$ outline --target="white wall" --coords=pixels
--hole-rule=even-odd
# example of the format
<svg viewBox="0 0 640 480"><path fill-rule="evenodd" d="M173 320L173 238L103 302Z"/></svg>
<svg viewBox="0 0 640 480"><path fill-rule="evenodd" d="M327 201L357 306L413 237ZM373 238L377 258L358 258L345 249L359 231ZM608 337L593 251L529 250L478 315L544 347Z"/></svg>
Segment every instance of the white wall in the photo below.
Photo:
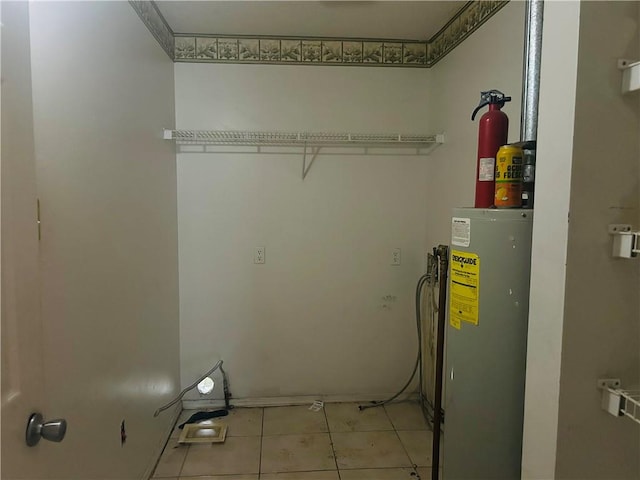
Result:
<svg viewBox="0 0 640 480"><path fill-rule="evenodd" d="M428 210L425 220L427 224L427 245L450 244L450 225L452 208L474 206L478 135L478 120L487 108L478 114L475 122L471 122L471 114L479 102L481 90L497 89L512 97L512 102L506 104L503 110L510 119L509 142L517 141L519 137L524 18L524 2L510 2L477 31L432 68L432 102L426 106L430 114L430 121L435 130L446 132L447 143L437 150L429 161L426 185Z"/></svg>
<svg viewBox="0 0 640 480"><path fill-rule="evenodd" d="M631 479L640 476L637 426L625 419L615 419L600 409L600 395L595 386L596 378L620 377L624 385L632 386L638 380L639 331L638 288L639 268L636 262L611 259L611 239L607 233L609 223L638 223L638 136L640 117L637 99L620 95L621 74L616 68L616 59L622 57L636 58L639 54L637 2L551 2L546 4L541 88L537 191L545 193L537 197L534 237L523 477L535 479L560 478L565 479Z"/></svg>
<svg viewBox="0 0 640 480"><path fill-rule="evenodd" d="M364 398L394 392L406 381L414 362L417 345L413 300L415 284L423 272L427 210L426 172L430 157L319 156L305 180L301 179L301 156L178 154L178 170L182 383L188 384L205 368L207 352L220 352L228 370L233 394L238 398L279 397L309 395L332 399L339 395ZM431 132L428 122L430 86L428 70L374 68L176 64L176 124L178 128L378 132ZM266 246L266 264L253 265L253 247ZM402 266L390 266L391 250L402 248ZM396 297L395 301L384 300L385 295Z"/></svg>
<svg viewBox="0 0 640 480"><path fill-rule="evenodd" d="M567 242L575 102L580 2L545 2L540 89L535 214L533 231L527 369L525 400L522 476L526 479L555 479L562 339L565 289Z"/></svg>
<svg viewBox="0 0 640 480"><path fill-rule="evenodd" d="M638 454L638 425L625 419L616 420L600 409L600 394L594 387L595 378L618 376L627 387L633 387L639 378L640 342L640 268L638 262L612 259L610 254L611 240L607 232L607 225L613 223L640 225L638 198L640 176L638 138L640 131L640 114L637 99L630 95L620 95L621 74L616 67L616 58L640 58L638 15L639 2L585 2L580 9L580 28L571 186L571 195L561 373L556 478L640 479L640 458Z"/></svg>
<svg viewBox="0 0 640 480"><path fill-rule="evenodd" d="M153 411L177 392L179 375L176 189L175 153L171 145L162 140L161 128L174 124L173 65L127 2L32 2L31 7L31 32L35 138L38 184L43 224L41 247L43 300L42 307L45 341L47 416L60 416L68 419L68 433L63 443L42 448L42 454L50 455L50 475L59 478L139 479L151 468L172 419L170 412L153 419ZM125 419L128 437L125 446L120 445L120 422Z"/></svg>

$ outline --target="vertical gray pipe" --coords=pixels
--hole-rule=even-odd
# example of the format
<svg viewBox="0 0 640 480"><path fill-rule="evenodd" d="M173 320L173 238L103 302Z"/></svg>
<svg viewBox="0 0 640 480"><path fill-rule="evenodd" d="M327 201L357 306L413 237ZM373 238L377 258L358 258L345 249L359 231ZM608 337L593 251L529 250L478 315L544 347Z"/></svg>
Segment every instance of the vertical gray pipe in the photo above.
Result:
<svg viewBox="0 0 640 480"><path fill-rule="evenodd" d="M543 18L544 0L526 0L523 75L522 107L520 140L525 141L536 140L537 136L538 106L539 96Z"/></svg>

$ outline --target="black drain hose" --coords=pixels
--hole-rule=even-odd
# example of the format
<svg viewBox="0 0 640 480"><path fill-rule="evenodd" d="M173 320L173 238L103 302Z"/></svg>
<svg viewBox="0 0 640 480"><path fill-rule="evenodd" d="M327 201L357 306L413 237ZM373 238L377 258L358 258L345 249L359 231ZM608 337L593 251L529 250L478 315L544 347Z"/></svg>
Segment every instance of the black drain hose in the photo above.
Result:
<svg viewBox="0 0 640 480"><path fill-rule="evenodd" d="M443 378L444 358L444 339L446 320L446 307L449 248L445 245L440 245L437 250L437 254L439 261L439 271L440 275L439 292L439 300L436 358L434 409L433 434L432 459L432 480L439 480L440 446L442 415L441 409L442 405Z"/></svg>

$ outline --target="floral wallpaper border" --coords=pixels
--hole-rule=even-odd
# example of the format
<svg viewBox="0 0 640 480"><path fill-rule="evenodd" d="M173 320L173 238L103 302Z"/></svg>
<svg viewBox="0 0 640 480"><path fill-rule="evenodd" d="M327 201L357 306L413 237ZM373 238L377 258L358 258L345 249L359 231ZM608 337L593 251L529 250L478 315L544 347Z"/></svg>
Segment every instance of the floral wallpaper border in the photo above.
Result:
<svg viewBox="0 0 640 480"><path fill-rule="evenodd" d="M154 1L140 0L129 0L129 3L136 12L145 25L155 38L163 49L173 61L175 49L174 33L160 12Z"/></svg>
<svg viewBox="0 0 640 480"><path fill-rule="evenodd" d="M153 1L129 0L131 4L157 40L175 62L232 63L260 64L345 65L354 66L431 67L443 58L504 6L510 0L473 0L466 3L443 28L428 41L411 40L405 41L382 39L320 38L212 35L174 34Z"/></svg>
<svg viewBox="0 0 640 480"><path fill-rule="evenodd" d="M395 66L414 67L425 67L427 62L427 42L407 41L336 39L299 38L283 37L279 38L269 37L261 37L195 36L178 34L175 38L175 51L174 58L176 62L241 63L274 64L335 65Z"/></svg>
<svg viewBox="0 0 640 480"><path fill-rule="evenodd" d="M474 32L483 24L509 2L509 0L474 0L468 2L461 9L448 23L427 42L429 51L428 60L428 66L432 66L444 57Z"/></svg>

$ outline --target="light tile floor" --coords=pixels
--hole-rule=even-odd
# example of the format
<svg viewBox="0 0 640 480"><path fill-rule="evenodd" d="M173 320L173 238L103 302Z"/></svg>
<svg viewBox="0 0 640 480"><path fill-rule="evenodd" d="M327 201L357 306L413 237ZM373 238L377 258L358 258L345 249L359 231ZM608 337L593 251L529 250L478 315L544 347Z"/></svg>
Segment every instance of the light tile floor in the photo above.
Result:
<svg viewBox="0 0 640 480"><path fill-rule="evenodd" d="M177 480L431 480L432 435L417 403L404 402L360 411L356 403L326 404L324 409L317 412L310 411L307 406L256 408L238 408L231 410L228 416L200 423L222 422L228 426L226 442L218 444L180 445L178 439L181 431L175 427L153 475L154 479ZM189 418L195 411L182 411L177 426Z"/></svg>

